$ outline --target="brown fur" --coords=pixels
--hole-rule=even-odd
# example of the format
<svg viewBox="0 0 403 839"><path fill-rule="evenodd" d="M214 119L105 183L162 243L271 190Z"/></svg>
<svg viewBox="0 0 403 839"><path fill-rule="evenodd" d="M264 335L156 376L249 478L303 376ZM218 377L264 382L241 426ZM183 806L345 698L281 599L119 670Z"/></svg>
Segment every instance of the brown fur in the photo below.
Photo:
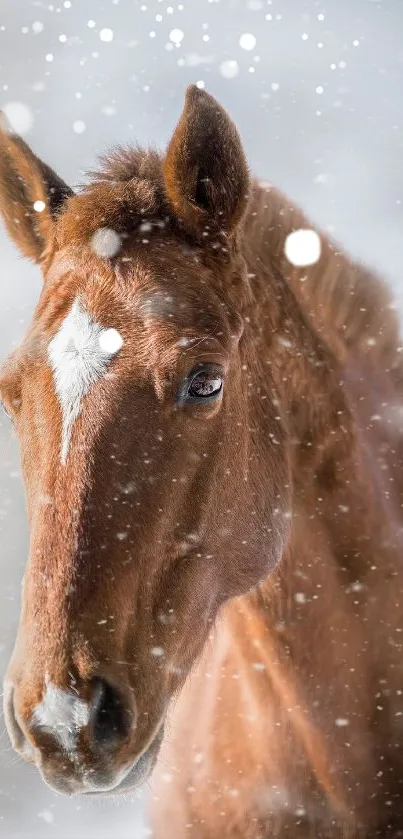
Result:
<svg viewBox="0 0 403 839"><path fill-rule="evenodd" d="M153 823L157 839L260 839L274 837L349 839L403 836L402 562L402 376L398 322L388 290L372 273L352 261L321 233L321 260L305 270L292 267L283 255L286 235L309 224L302 213L275 190L250 181L239 137L227 115L209 95L192 87L166 156L130 148L111 153L92 183L73 196L57 178L59 200L36 219L31 201L49 194L50 172L19 139L4 133L0 142L0 203L9 231L22 251L42 264L44 289L25 341L2 369L0 390L20 438L31 528L31 545L24 585L20 628L6 684L6 718L15 747L29 759L29 744L37 746L36 759L45 779L62 791L79 791L79 767L111 777L148 748L169 706L167 730L153 784ZM95 384L75 425L68 464L60 466L60 414L45 348L78 295L98 322L119 329L125 342L109 376ZM99 756L87 730L79 741L79 763L73 765L30 720L47 678L88 697L94 677L107 679L136 710L136 723L112 754ZM221 365L226 378L223 400L208 406L176 406L175 395L191 368L210 362ZM99 258L90 247L95 230L107 226L122 234L122 249L112 260Z"/></svg>

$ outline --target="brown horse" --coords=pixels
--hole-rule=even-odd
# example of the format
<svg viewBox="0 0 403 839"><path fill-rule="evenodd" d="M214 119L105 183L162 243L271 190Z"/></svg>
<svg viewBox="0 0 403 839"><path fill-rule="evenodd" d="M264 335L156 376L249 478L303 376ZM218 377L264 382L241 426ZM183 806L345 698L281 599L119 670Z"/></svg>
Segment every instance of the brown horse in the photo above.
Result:
<svg viewBox="0 0 403 839"><path fill-rule="evenodd" d="M113 151L89 185L76 194L4 124L0 137L0 206L9 232L22 252L41 264L44 289L23 344L7 361L0 376L1 397L19 436L31 531L30 553L23 583L20 629L5 683L5 720L14 746L54 789L70 794L122 793L147 779L162 748L152 786L155 836L168 839L403 836L403 585L402 368L397 317L388 291L376 277L349 259L272 188L251 182L238 133L226 113L208 94L192 86L165 156L136 148Z"/></svg>

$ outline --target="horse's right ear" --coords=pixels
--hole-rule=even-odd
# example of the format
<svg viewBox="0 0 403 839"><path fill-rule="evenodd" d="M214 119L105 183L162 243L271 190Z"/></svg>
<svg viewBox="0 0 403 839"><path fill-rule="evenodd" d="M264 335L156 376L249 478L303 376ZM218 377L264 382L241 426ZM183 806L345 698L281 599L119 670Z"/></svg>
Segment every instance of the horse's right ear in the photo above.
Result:
<svg viewBox="0 0 403 839"><path fill-rule="evenodd" d="M73 192L55 173L34 154L26 143L10 129L4 116L0 111L0 213L4 219L7 230L21 252L36 262L41 261L54 232L55 217L65 201Z"/></svg>
<svg viewBox="0 0 403 839"><path fill-rule="evenodd" d="M190 232L207 235L209 230L221 230L230 235L240 220L246 208L250 184L249 172L238 131L226 112L211 95L194 85L188 88L182 115L171 139L163 165L165 186L168 199L178 218Z"/></svg>

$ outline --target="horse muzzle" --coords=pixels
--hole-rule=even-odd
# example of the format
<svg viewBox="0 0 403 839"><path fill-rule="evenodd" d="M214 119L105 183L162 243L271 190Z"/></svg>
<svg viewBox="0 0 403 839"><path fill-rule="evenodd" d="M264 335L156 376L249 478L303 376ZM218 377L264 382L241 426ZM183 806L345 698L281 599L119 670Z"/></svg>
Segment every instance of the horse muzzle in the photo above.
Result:
<svg viewBox="0 0 403 839"><path fill-rule="evenodd" d="M90 683L80 686L80 691L67 690L49 682L40 702L26 710L26 703L22 702L17 688L10 681L4 684L4 712L7 729L14 749L26 760L36 765L45 781L53 790L67 795L90 794L116 794L137 787L148 778L155 764L163 737L163 721L156 726L150 735L143 734L136 751L137 731L136 727L137 713L132 693L128 691L124 694L102 679L94 679Z"/></svg>

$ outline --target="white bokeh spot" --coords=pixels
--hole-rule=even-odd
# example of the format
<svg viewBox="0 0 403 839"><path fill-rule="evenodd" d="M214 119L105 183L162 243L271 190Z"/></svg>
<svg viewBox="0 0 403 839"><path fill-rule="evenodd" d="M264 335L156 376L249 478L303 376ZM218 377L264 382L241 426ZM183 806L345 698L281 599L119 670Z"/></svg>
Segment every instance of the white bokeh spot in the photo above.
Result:
<svg viewBox="0 0 403 839"><path fill-rule="evenodd" d="M321 254L321 242L320 237L316 231L311 229L299 229L291 233L286 237L284 249L285 255L289 262L297 267L302 267L312 265L318 262Z"/></svg>
<svg viewBox="0 0 403 839"><path fill-rule="evenodd" d="M33 124L34 120L33 114L30 108L22 102L14 101L6 104L3 108L3 112L11 126L12 130L18 134L23 135L29 132Z"/></svg>
<svg viewBox="0 0 403 839"><path fill-rule="evenodd" d="M112 41L114 37L114 33L112 29L108 28L104 28L100 30L99 36L101 41L106 42L110 42Z"/></svg>
<svg viewBox="0 0 403 839"><path fill-rule="evenodd" d="M104 227L98 229L94 234L91 240L91 246L94 252L100 257L109 258L116 256L120 249L122 244L120 235L112 228Z"/></svg>
<svg viewBox="0 0 403 839"><path fill-rule="evenodd" d="M75 120L73 123L73 131L77 134L82 134L86 130L86 126L84 121L82 120Z"/></svg>
<svg viewBox="0 0 403 839"><path fill-rule="evenodd" d="M249 33L244 33L240 36L239 43L240 47L244 50L249 51L253 50L256 45L256 38L253 34Z"/></svg>
<svg viewBox="0 0 403 839"><path fill-rule="evenodd" d="M236 60L229 59L222 62L219 67L220 72L223 77L227 79L231 79L236 77L239 72L239 66Z"/></svg>
<svg viewBox="0 0 403 839"><path fill-rule="evenodd" d="M184 37L184 32L177 28L175 28L171 30L169 34L169 38L171 42L178 46L180 45Z"/></svg>
<svg viewBox="0 0 403 839"><path fill-rule="evenodd" d="M112 355L116 354L121 348L123 345L123 339L119 331L114 328L110 328L102 331L99 335L99 345L102 351L105 353Z"/></svg>

